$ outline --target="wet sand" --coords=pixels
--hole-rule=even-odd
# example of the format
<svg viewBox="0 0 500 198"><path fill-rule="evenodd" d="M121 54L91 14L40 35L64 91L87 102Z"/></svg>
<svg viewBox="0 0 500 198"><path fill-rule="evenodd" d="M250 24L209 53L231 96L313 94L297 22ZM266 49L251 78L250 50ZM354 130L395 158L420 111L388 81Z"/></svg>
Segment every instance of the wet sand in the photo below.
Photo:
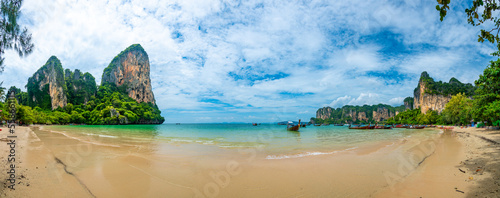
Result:
<svg viewBox="0 0 500 198"><path fill-rule="evenodd" d="M430 156L408 177L401 180L391 188L382 189L375 197L500 197L500 131L472 128L458 128L456 126L454 130L446 131L440 139L435 154Z"/></svg>
<svg viewBox="0 0 500 198"><path fill-rule="evenodd" d="M474 194L485 195L486 191L474 191L477 187L498 182L498 162L487 159L483 169L475 173L472 167L484 156L498 152L498 145L486 150L482 147L485 141L472 134L485 132L478 130L454 130L459 133L445 133L439 137L417 141L412 139L391 143L384 142L352 150L342 151L334 154L285 159L266 159L267 154L258 147L243 149L225 149L215 146L192 144L171 145L154 141L146 141L136 145L114 144L106 145L94 144L92 137L85 141L69 138L63 134L40 130L36 128L20 127L16 130L19 148L17 152L19 161L16 190L10 190L4 185L0 192L0 197L176 197L374 197L447 197L468 196ZM2 164L6 164L7 143L2 140L0 157ZM2 165L0 175L3 182L8 177L6 173L7 165ZM1 133L0 139L5 137L5 133ZM462 173L459 168L467 172Z"/></svg>

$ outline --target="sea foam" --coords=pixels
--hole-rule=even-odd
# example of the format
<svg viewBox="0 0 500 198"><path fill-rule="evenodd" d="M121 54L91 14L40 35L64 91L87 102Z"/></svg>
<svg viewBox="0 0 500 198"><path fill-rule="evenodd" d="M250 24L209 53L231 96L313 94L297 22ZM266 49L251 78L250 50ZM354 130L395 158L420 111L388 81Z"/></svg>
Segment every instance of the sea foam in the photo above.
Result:
<svg viewBox="0 0 500 198"><path fill-rule="evenodd" d="M343 150L339 150L328 152L310 152L302 153L291 155L269 155L265 158L268 159L272 159L270 160L279 159L283 159L298 158L312 156L321 155L325 155L334 154L351 150L357 149L359 147L351 147L353 148L348 148Z"/></svg>

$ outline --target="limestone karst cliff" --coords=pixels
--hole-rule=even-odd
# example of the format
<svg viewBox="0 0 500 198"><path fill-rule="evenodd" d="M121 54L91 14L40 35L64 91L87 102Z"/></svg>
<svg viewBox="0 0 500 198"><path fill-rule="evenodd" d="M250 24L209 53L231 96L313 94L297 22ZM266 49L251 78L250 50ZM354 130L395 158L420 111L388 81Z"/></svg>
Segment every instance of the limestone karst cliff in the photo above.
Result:
<svg viewBox="0 0 500 198"><path fill-rule="evenodd" d="M445 106L450 100L452 96L459 93L463 93L467 96L473 95L475 88L470 83L464 84L462 83L455 78L451 78L448 83L440 81L436 82L424 71L421 75L420 79L417 86L414 91L414 100L413 105L414 109L419 108L421 109L421 113L425 113L429 110L433 110L441 113Z"/></svg>
<svg viewBox="0 0 500 198"><path fill-rule="evenodd" d="M383 121L398 114L399 112L404 110L404 106L394 107L387 105L381 104L377 105L351 106L347 105L343 107L335 109L330 107L324 107L317 110L316 115L316 119L329 120L336 123L341 123L362 122L374 122Z"/></svg>
<svg viewBox="0 0 500 198"><path fill-rule="evenodd" d="M59 107L64 107L67 103L67 99L66 95L67 89L64 79L64 72L60 61L57 57L53 56L49 58L49 59L44 66L43 66L28 79L28 83L26 86L28 94L28 103L32 106L36 105L48 109L55 109Z"/></svg>
<svg viewBox="0 0 500 198"><path fill-rule="evenodd" d="M140 45L132 45L115 57L104 71L102 82L102 86L97 86L94 77L89 73L84 73L77 69L73 71L68 69L64 70L58 58L54 56L43 66L29 78L27 86L27 93L13 87L10 88L15 91L19 104L32 106L34 110L39 112L37 120L27 120L26 123L49 124L71 124L69 123L94 125L111 124L162 124L165 120L156 104L151 88L150 71L148 56Z"/></svg>
<svg viewBox="0 0 500 198"><path fill-rule="evenodd" d="M150 76L150 67L148 55L139 43L129 47L116 56L109 65L103 72L101 85L110 84L122 89L125 90L126 94L138 102L143 102L155 104L155 99L152 90Z"/></svg>

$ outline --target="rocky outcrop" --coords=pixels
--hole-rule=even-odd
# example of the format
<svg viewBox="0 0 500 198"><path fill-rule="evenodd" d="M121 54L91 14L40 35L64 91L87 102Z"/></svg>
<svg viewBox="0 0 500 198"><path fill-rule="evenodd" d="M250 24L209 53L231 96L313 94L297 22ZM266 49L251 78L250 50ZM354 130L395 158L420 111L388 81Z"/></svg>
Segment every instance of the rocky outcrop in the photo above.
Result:
<svg viewBox="0 0 500 198"><path fill-rule="evenodd" d="M325 107L318 109L316 113L316 118L325 119L331 118L329 117L331 116L333 109L330 107Z"/></svg>
<svg viewBox="0 0 500 198"><path fill-rule="evenodd" d="M421 75L418 86L414 91L414 109L421 108L421 113L425 113L429 110L433 110L441 113L445 106L451 99L451 95L446 95L438 94L429 90L429 80L433 81L425 71Z"/></svg>
<svg viewBox="0 0 500 198"><path fill-rule="evenodd" d="M150 76L150 68L149 59L147 54L140 44L136 44L129 47L116 56L105 70L102 76L102 85L106 85L108 84L113 85L119 88L119 90L125 90L126 94L138 102L145 102L155 104L155 99L152 90Z"/></svg>
<svg viewBox="0 0 500 198"><path fill-rule="evenodd" d="M363 121L368 121L368 119L366 113L367 112L358 112L358 116L357 119Z"/></svg>
<svg viewBox="0 0 500 198"><path fill-rule="evenodd" d="M71 103L75 105L85 104L89 101L91 96L95 96L97 89L95 78L91 74L87 72L83 74L80 70L77 69L73 72L67 68L65 71L65 78L66 86L68 90L67 93L68 103Z"/></svg>
<svg viewBox="0 0 500 198"><path fill-rule="evenodd" d="M43 108L49 108L53 110L57 108L66 106L67 102L66 92L67 90L64 79L64 74L62 66L60 61L57 57L53 56L49 58L49 59L44 66L43 66L28 79L28 83L26 86L28 94L29 100L29 104L32 106L39 106Z"/></svg>
<svg viewBox="0 0 500 198"><path fill-rule="evenodd" d="M389 118L390 117L391 117L388 109L383 107L380 107L376 110L378 111L373 111L372 116L373 114L373 120L376 121L383 121Z"/></svg>
<svg viewBox="0 0 500 198"><path fill-rule="evenodd" d="M335 109L330 107L324 107L317 110L316 114L316 118L323 119L323 120L330 119L338 123L346 123L363 121L366 122L376 122L383 121L398 114L399 112L404 110L404 106L397 107L393 107L388 105L379 104L370 106L366 105L362 106L343 106L345 107Z"/></svg>

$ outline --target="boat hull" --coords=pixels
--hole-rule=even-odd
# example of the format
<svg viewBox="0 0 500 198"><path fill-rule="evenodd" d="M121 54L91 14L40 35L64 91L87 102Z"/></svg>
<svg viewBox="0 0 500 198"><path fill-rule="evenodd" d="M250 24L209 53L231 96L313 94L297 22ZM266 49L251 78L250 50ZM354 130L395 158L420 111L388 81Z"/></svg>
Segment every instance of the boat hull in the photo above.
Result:
<svg viewBox="0 0 500 198"><path fill-rule="evenodd" d="M349 127L349 129L373 129L376 127L374 126L364 126L360 127Z"/></svg>

